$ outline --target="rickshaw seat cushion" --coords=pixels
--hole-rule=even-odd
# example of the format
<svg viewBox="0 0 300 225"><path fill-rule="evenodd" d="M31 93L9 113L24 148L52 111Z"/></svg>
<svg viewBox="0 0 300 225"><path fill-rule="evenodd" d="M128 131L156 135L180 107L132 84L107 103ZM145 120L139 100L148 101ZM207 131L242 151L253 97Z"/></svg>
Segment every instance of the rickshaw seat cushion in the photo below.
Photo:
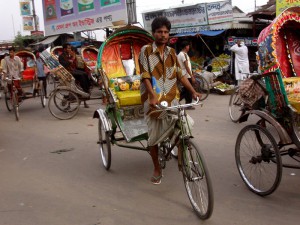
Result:
<svg viewBox="0 0 300 225"><path fill-rule="evenodd" d="M284 84L287 96L289 102L299 114L300 112L300 77L292 77L288 78L284 78L282 79Z"/></svg>
<svg viewBox="0 0 300 225"><path fill-rule="evenodd" d="M115 92L119 101L119 106L123 106L136 105L140 105L141 103L141 98L140 91L138 90L132 90L128 91L121 91Z"/></svg>
<svg viewBox="0 0 300 225"><path fill-rule="evenodd" d="M22 74L24 80L33 80L35 75L35 69L33 68L28 68L24 70Z"/></svg>

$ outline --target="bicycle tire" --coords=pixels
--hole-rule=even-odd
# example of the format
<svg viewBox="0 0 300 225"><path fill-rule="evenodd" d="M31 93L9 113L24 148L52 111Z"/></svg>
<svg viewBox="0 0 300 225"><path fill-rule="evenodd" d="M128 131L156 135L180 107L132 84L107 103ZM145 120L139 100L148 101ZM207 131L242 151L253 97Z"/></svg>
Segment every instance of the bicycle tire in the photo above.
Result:
<svg viewBox="0 0 300 225"><path fill-rule="evenodd" d="M242 179L248 188L250 190L256 194L262 196L270 195L276 190L280 183L282 175L282 163L280 154L279 149L275 140L269 131L263 127L256 125L246 125L240 132L237 138L235 149L235 158L237 167L240 175ZM266 171L269 169L270 167L270 171ZM270 184L264 184L268 182Z"/></svg>
<svg viewBox="0 0 300 225"><path fill-rule="evenodd" d="M110 140L109 133L105 131L101 120L99 118L98 123L98 130L99 146L102 162L106 170L109 170L111 165L111 145Z"/></svg>
<svg viewBox="0 0 300 225"><path fill-rule="evenodd" d="M19 113L19 105L17 93L13 92L12 99L13 108L15 116L16 121L19 121L19 116L20 118Z"/></svg>
<svg viewBox="0 0 300 225"><path fill-rule="evenodd" d="M242 114L242 109L241 111L242 103L239 97L238 93L238 89L233 93L231 94L229 102L229 115L232 122L237 123L239 120Z"/></svg>
<svg viewBox="0 0 300 225"><path fill-rule="evenodd" d="M76 93L73 92L67 89L56 89L55 91L51 93L48 103L48 108L51 114L56 118L61 120L65 120L73 118L78 112L79 110L80 105L80 101Z"/></svg>
<svg viewBox="0 0 300 225"><path fill-rule="evenodd" d="M209 85L207 81L202 77L200 76L196 76L195 79L195 84L193 84L194 89L199 93L201 93L201 96L200 101L201 101L205 100L208 96L210 92L208 86L209 88Z"/></svg>
<svg viewBox="0 0 300 225"><path fill-rule="evenodd" d="M41 101L42 107L45 108L46 104L46 99L44 87L40 87L42 88L39 90L39 93Z"/></svg>
<svg viewBox="0 0 300 225"><path fill-rule="evenodd" d="M6 106L8 111L11 112L13 108L12 101L11 97L10 92L6 91L5 94L5 100Z"/></svg>
<svg viewBox="0 0 300 225"><path fill-rule="evenodd" d="M208 219L212 215L214 203L214 198L212 185L207 166L204 160L204 158L198 146L192 140L190 140L182 147L187 149L183 150L182 165L182 170L183 178L185 186L190 202L198 217L203 220ZM196 186L194 189L194 185Z"/></svg>

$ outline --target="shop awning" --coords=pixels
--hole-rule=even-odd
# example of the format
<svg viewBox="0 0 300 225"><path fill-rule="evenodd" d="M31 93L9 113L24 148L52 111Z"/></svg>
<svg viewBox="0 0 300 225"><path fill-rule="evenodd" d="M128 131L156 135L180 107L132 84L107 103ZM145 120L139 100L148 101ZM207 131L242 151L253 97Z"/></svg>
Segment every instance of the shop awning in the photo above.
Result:
<svg viewBox="0 0 300 225"><path fill-rule="evenodd" d="M32 45L47 45L52 43L60 36L58 35L54 35L56 36L52 36L48 37L45 39L39 42L31 44Z"/></svg>
<svg viewBox="0 0 300 225"><path fill-rule="evenodd" d="M200 31L199 34L207 36L216 36L221 34L226 30L214 30L212 31Z"/></svg>

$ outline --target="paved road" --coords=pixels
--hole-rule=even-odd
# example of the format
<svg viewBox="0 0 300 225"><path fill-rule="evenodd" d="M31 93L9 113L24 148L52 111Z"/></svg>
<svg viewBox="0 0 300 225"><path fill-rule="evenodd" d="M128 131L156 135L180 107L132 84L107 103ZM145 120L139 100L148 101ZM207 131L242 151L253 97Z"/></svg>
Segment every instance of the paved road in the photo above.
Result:
<svg viewBox="0 0 300 225"><path fill-rule="evenodd" d="M152 185L149 181L152 170L152 166L149 153L113 147L112 169L108 172L103 169L97 145L97 120L92 119L93 111L101 105L96 102L90 102L91 108L87 109L82 108L77 116L71 120L65 121L60 121L51 116L47 108L42 109L39 99L26 100L20 109L20 122L15 122L13 114L7 112L3 99L0 100L0 182L0 225L103 225L177 224L236 225L278 225L284 224L288 225L299 224L300 208L300 171L289 169L284 169L281 185L273 195L263 198L257 196L247 190L240 177L236 168L234 158L234 150L235 140L239 131L245 124L234 124L228 119L227 105L230 96L210 95L203 107L189 113L196 121L194 132L197 141L200 145L208 163L213 183L215 199L215 206L212 218L204 222L199 220L193 212L184 188L181 175L178 171L175 160L170 161L167 165L161 185Z"/></svg>

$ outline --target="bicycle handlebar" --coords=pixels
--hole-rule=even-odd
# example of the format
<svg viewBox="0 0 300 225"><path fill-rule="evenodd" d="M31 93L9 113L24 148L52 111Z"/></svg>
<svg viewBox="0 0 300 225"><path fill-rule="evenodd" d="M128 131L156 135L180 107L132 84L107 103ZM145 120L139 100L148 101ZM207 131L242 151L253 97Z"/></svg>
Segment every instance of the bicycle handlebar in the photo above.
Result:
<svg viewBox="0 0 300 225"><path fill-rule="evenodd" d="M160 105L156 105L156 108L162 110L178 109L187 108L192 106L201 105L204 103L200 102L200 101L199 97L197 97L196 102L191 102L193 103L179 105L167 107L168 103L165 101L161 102Z"/></svg>

